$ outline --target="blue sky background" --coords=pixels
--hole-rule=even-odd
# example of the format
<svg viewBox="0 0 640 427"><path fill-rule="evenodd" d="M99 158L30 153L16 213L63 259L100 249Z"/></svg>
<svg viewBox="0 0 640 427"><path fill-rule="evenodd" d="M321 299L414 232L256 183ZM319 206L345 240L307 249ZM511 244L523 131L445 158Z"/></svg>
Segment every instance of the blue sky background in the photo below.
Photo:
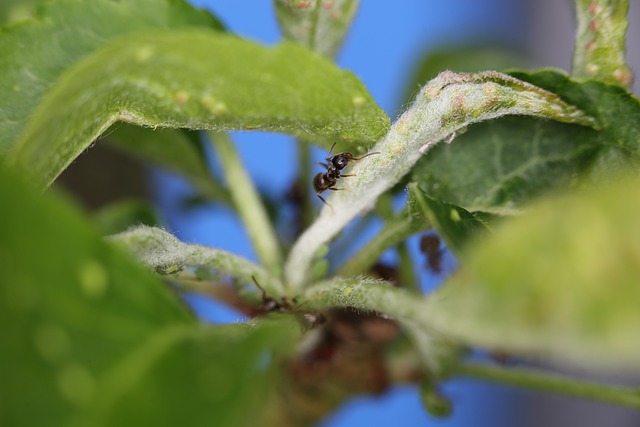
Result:
<svg viewBox="0 0 640 427"><path fill-rule="evenodd" d="M351 70L362 80L379 104L393 120L402 112L404 91L417 63L431 49L481 40L508 40L512 46L526 38L526 23L523 3L509 0L460 0L448 2L440 1L401 0L396 2L380 1L363 1L351 31L337 60L340 67ZM453 416L445 420L438 420L425 413L414 387L401 387L382 397L363 397L354 399L322 423L326 427L365 425L371 427L392 425L423 426L519 425L528 410L517 396L528 393L471 381L455 380L446 384L444 391L456 403ZM226 210L213 208L196 209L186 213L179 210L176 197L188 191L184 183L174 177L158 174L159 197L171 230L183 240L229 250L252 260L256 259L240 221ZM257 185L273 194L283 194L296 173L294 145L290 136L238 132L233 135L241 156ZM193 5L210 9L234 32L246 38L265 44L278 43L280 36L271 0L232 1L212 0L190 0ZM189 302L204 319L212 321L237 321L238 315L222 308L214 302L190 295ZM434 278L424 276L423 285L427 288ZM316 153L319 159L327 154L319 148ZM455 261L447 258L446 262L450 269ZM417 244L414 239L411 249L417 253Z"/></svg>

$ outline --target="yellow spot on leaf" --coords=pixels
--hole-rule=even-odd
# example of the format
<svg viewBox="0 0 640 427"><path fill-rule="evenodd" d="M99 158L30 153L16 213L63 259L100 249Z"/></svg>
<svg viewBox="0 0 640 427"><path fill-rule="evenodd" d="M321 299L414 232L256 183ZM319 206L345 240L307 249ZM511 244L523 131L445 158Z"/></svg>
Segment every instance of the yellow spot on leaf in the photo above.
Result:
<svg viewBox="0 0 640 427"><path fill-rule="evenodd" d="M102 297L106 291L108 286L108 274L105 268L96 261L89 261L82 265L78 271L78 275L82 289L86 296L94 299Z"/></svg>

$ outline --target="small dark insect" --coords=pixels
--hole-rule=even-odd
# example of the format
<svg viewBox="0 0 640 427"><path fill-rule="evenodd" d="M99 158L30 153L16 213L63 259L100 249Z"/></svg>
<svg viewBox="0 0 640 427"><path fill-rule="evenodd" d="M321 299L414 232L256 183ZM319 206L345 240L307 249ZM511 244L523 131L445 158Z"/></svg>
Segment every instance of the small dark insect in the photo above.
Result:
<svg viewBox="0 0 640 427"><path fill-rule="evenodd" d="M426 234L420 238L420 248L421 252L425 254L427 259L427 265L434 273L438 273L442 272L442 263L443 251L440 247L441 242L439 236L432 234Z"/></svg>
<svg viewBox="0 0 640 427"><path fill-rule="evenodd" d="M339 178L356 176L352 174L341 174L341 171L348 166L349 162L362 160L366 157L376 154L381 154L378 152L372 152L360 157L354 157L350 152L343 152L332 156L331 154L336 144L334 143L329 151L329 155L325 159L327 163L317 163L327 169L327 171L319 173L314 177L313 184L317 197L325 204L330 206L320 194L328 190L337 191L343 190L343 188L336 188L335 186Z"/></svg>
<svg viewBox="0 0 640 427"><path fill-rule="evenodd" d="M262 294L262 304L261 309L266 313L278 311L279 312L284 312L291 311L294 307L296 303L295 298L289 299L283 296L280 301L279 301L272 297L268 296L266 291L257 281L253 275L252 277L253 281Z"/></svg>
<svg viewBox="0 0 640 427"><path fill-rule="evenodd" d="M305 301L299 304L295 297L291 298L283 297L279 300L269 296L264 288L259 284L254 276L252 276L253 281L262 294L262 302L260 308L259 314L264 314L274 312L288 312L299 311L302 306L309 301ZM314 328L323 325L327 320L325 316L321 313L303 313L302 317L308 328Z"/></svg>

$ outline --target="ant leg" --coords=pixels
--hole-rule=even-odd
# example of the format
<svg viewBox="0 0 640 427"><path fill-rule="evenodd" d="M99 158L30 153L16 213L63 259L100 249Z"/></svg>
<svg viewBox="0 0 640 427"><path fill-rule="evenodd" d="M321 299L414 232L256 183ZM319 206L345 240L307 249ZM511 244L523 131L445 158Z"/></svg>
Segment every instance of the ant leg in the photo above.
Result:
<svg viewBox="0 0 640 427"><path fill-rule="evenodd" d="M267 298L267 294L265 290L258 282L256 278L252 275L252 279L254 282L256 286L261 292L264 300Z"/></svg>
<svg viewBox="0 0 640 427"><path fill-rule="evenodd" d="M346 177L350 177L357 176L357 174L341 174L340 177L342 178Z"/></svg>
<svg viewBox="0 0 640 427"><path fill-rule="evenodd" d="M329 165L325 163L317 162L318 161L314 162L314 163L319 165L323 167L328 169L329 167Z"/></svg>
<svg viewBox="0 0 640 427"><path fill-rule="evenodd" d="M318 193L316 193L317 197L323 202L323 204L327 205L333 211L331 212L335 212L333 206L329 203Z"/></svg>

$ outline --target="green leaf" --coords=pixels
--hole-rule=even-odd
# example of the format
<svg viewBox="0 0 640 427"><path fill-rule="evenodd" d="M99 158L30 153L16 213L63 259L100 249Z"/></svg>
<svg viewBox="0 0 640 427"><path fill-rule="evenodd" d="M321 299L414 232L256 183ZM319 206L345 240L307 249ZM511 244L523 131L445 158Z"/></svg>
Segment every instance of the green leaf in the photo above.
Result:
<svg viewBox="0 0 640 427"><path fill-rule="evenodd" d="M334 57L351 25L359 4L359 0L338 0L330 1L314 0L302 2L295 0L275 0L276 14L284 35L289 39L295 41L312 50L328 57Z"/></svg>
<svg viewBox="0 0 640 427"><path fill-rule="evenodd" d="M220 274L229 275L246 283L252 283L254 277L270 295L282 295L284 287L280 280L272 276L262 267L234 254L221 250L200 245L183 243L169 233L159 228L141 226L110 237L110 239L128 250L143 264L155 270L162 272L187 267L215 269Z"/></svg>
<svg viewBox="0 0 640 427"><path fill-rule="evenodd" d="M74 418L72 426L137 426L149 423L160 426L173 427L188 419L191 426L226 426L230 427L255 425L255 419L263 419L269 403L274 404L278 377L272 361L282 354L292 340L295 327L284 319L262 322L252 326L244 324L175 329L156 336L107 374L102 387L91 404L84 406Z"/></svg>
<svg viewBox="0 0 640 427"><path fill-rule="evenodd" d="M593 163L603 168L610 166L610 170L598 169L598 172L616 174L624 164L633 169L637 164L640 154L640 101L638 97L619 86L606 84L596 80L582 80L574 81L563 74L549 70L541 70L533 73L514 72L509 73L515 77L539 86L558 94L567 102L577 106L590 115L596 118L602 126L601 131L594 134L595 141L591 143L598 146L598 151ZM626 158L626 162L619 162L619 157ZM576 141L583 136L579 134Z"/></svg>
<svg viewBox="0 0 640 427"><path fill-rule="evenodd" d="M330 62L298 46L286 43L273 48L267 48L225 34L201 30L166 33L157 32L132 36L112 43L88 58L65 74L34 114L23 137L10 157L15 162L29 169L41 184L48 184L97 137L117 120L147 126L198 129L256 129L290 133L307 137L339 139L356 143L371 143L384 133L388 126L388 118L375 104L363 86L352 74L339 70Z"/></svg>
<svg viewBox="0 0 640 427"><path fill-rule="evenodd" d="M0 91L3 95L0 99L0 156L4 155L23 133L28 118L46 94L65 71L78 61L115 38L145 30L154 29L168 30L189 27L221 28L219 22L206 12L196 10L181 0L61 0L43 4L33 18L0 31Z"/></svg>
<svg viewBox="0 0 640 427"><path fill-rule="evenodd" d="M457 253L460 253L471 237L475 237L479 234L488 231L488 227L485 222L486 218L479 217L455 205L437 200L430 197L426 194L413 183L410 188L411 193L417 201L428 221L444 238L448 247Z"/></svg>
<svg viewBox="0 0 640 427"><path fill-rule="evenodd" d="M0 214L0 324L3 339L0 352L0 424L21 427L52 425L100 426L105 425L134 426L144 424L175 426L188 417L191 425L210 425L212 419L220 426L236 426L255 416L259 417L268 396L274 393L272 362L296 331L287 320L221 327L199 325L169 288L101 239L85 220L58 200L40 194L0 168L0 196L9 204Z"/></svg>
<svg viewBox="0 0 640 427"><path fill-rule="evenodd" d="M168 288L112 248L102 242L98 234L87 225L85 221L58 201L40 198L36 192L0 169L0 196L10 204L0 214L0 295L0 321L3 331L3 344L0 349L1 416L12 425L30 425L55 424L50 418L63 419L84 399L89 399L96 386L97 376L111 367L113 361L125 357L133 347L160 330L178 325L192 325L194 320ZM34 402L39 402L38 411L23 411Z"/></svg>
<svg viewBox="0 0 640 427"><path fill-rule="evenodd" d="M134 156L181 175L189 180L199 194L208 199L228 204L230 200L226 190L218 184L208 167L198 133L186 130L168 129L152 129L120 123L114 126L112 131L107 131L105 140L125 152Z"/></svg>
<svg viewBox="0 0 640 427"><path fill-rule="evenodd" d="M573 125L524 117L507 117L471 127L451 144L441 144L420 161L414 170L414 178L431 197L457 205L471 212L481 211L502 214L517 212L532 199L550 189L574 184L577 175L595 167L592 173L599 177L615 174L621 169L637 163L640 137L640 105L637 99L620 88L593 81L577 82L560 73L552 71L542 71L535 73L511 73L516 77L558 94L567 102L576 106L597 119L604 129L600 131Z"/></svg>
<svg viewBox="0 0 640 427"><path fill-rule="evenodd" d="M472 244L463 260L461 271L432 296L426 309L436 329L459 339L464 343L519 354L548 356L583 365L614 369L640 369L640 341L636 338L640 325L640 239L640 205L639 180L635 178L620 183L543 202L534 207L524 216L514 219L489 237Z"/></svg>

